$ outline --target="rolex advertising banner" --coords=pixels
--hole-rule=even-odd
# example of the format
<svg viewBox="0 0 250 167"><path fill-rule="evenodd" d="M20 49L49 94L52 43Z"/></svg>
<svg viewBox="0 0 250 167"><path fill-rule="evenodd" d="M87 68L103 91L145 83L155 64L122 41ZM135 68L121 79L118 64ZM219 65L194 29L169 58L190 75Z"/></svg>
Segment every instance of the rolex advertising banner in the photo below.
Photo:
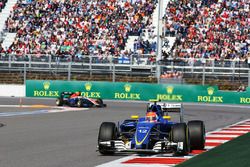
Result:
<svg viewBox="0 0 250 167"><path fill-rule="evenodd" d="M246 92L219 91L217 86L186 85L176 84L160 84L138 83L114 82L108 82L86 81L77 81L39 80L27 80L26 83L26 97L49 97L54 98L59 97L60 93L66 91L75 92L80 91L83 96L93 98L98 98L118 100L145 100L147 101L153 99L171 102L189 102L212 103L217 103L240 104L250 104L250 91L248 88Z"/></svg>

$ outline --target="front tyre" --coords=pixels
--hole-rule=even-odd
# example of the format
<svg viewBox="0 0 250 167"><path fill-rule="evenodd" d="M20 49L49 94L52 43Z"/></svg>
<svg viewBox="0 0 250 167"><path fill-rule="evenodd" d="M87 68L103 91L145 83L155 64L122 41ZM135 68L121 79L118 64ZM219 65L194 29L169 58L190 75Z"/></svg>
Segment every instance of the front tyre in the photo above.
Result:
<svg viewBox="0 0 250 167"><path fill-rule="evenodd" d="M104 101L100 98L98 98L97 100L96 98L96 103L98 103L98 106L96 107L106 107L107 105L102 102Z"/></svg>
<svg viewBox="0 0 250 167"><path fill-rule="evenodd" d="M203 150L205 146L205 126L203 122L204 121L197 120L193 120L195 121L190 121L188 122L188 126L190 137L190 146L192 150Z"/></svg>
<svg viewBox="0 0 250 167"><path fill-rule="evenodd" d="M103 100L99 98L97 100L96 98L96 102L100 105L103 105Z"/></svg>
<svg viewBox="0 0 250 167"><path fill-rule="evenodd" d="M117 128L115 123L111 122L103 122L100 127L99 130L98 141L98 145L99 149L98 149L101 154L106 155L114 154L114 148L108 147L104 145L101 145L100 142L109 141L117 139Z"/></svg>

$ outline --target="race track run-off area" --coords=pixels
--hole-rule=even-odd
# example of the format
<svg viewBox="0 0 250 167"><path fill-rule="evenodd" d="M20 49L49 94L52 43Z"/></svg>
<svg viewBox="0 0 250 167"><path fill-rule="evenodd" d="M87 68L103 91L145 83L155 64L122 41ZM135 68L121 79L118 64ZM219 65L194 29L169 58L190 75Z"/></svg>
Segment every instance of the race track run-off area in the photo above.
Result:
<svg viewBox="0 0 250 167"><path fill-rule="evenodd" d="M183 162L193 157L246 133L250 131L250 106L205 104L184 104L184 121L197 120L203 120L206 127L206 150L195 150L188 156L172 157L172 154L160 154L148 156L133 154L118 154L107 156L102 156L97 150L97 140L99 128L102 122L113 122L117 123L130 118L131 115L145 116L147 102L127 101L110 101L104 100L108 107L103 108L88 108L84 109L65 107L58 108L55 104L55 99L45 99L23 98L20 107L20 98L0 98L0 167L92 167L96 166L101 167L118 167L173 166Z"/></svg>
<svg viewBox="0 0 250 167"><path fill-rule="evenodd" d="M132 167L130 166L137 167L146 167L146 166L150 167L154 166L155 167L168 167L175 166L193 157L203 153L231 140L250 132L250 118L249 120L245 120L229 126L210 132L206 134L206 138L205 149L203 150L194 150L187 156L180 156L176 157L169 154L165 154L150 156L145 156L134 155L126 157L107 163L97 166L100 167Z"/></svg>

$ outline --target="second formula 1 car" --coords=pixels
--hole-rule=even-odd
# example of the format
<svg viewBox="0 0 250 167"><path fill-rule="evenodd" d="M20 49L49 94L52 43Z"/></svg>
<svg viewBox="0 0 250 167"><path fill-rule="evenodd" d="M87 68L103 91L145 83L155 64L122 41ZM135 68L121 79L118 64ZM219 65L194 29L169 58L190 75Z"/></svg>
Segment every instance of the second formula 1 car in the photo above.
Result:
<svg viewBox="0 0 250 167"><path fill-rule="evenodd" d="M62 92L58 98L56 100L56 104L57 106L61 106L66 105L72 107L106 107L107 105L103 103L103 100L101 98L95 99L82 96L80 92L75 93L71 92Z"/></svg>
<svg viewBox="0 0 250 167"><path fill-rule="evenodd" d="M187 123L183 122L183 108L182 104L160 103L153 102L155 103L149 103L146 113L146 116L142 117L135 116L131 116L131 119L124 120L120 125L112 122L104 122L100 125L98 139L98 151L102 154L113 154L119 152L153 153L173 153L177 155L185 155L189 154L191 150L200 150L204 149L205 143L205 126L203 121L197 120L190 121ZM180 121L175 122L171 121L171 117L169 114L172 112L176 112L180 113Z"/></svg>

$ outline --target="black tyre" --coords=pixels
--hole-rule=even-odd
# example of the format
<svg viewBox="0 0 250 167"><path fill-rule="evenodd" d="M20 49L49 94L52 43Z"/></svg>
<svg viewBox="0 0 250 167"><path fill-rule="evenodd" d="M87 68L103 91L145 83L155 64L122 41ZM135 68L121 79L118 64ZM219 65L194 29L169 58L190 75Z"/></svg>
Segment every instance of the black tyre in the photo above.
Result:
<svg viewBox="0 0 250 167"><path fill-rule="evenodd" d="M186 123L179 123L172 126L171 135L170 137L172 138L170 140L173 142L177 143L179 142L183 142L183 150L176 150L176 152L175 153L179 155L186 155L190 152L189 135L188 129Z"/></svg>
<svg viewBox="0 0 250 167"><path fill-rule="evenodd" d="M93 107L93 103L87 99L84 98L82 99L81 100L82 105L81 103L82 107Z"/></svg>
<svg viewBox="0 0 250 167"><path fill-rule="evenodd" d="M103 100L99 98L95 100L97 101L96 102L100 105L102 106L103 104Z"/></svg>
<svg viewBox="0 0 250 167"><path fill-rule="evenodd" d="M77 102L77 107L80 107L78 108L83 107L83 102L80 98Z"/></svg>
<svg viewBox="0 0 250 167"><path fill-rule="evenodd" d="M200 150L204 149L205 145L205 126L203 122L204 121L197 120L193 120L195 121L190 121L188 122L188 126L190 138L190 146L192 150Z"/></svg>
<svg viewBox="0 0 250 167"><path fill-rule="evenodd" d="M56 105L59 106L63 106L63 99L61 98L57 98L56 101Z"/></svg>
<svg viewBox="0 0 250 167"><path fill-rule="evenodd" d="M100 127L99 131L98 140L99 152L104 155L106 155L113 154L114 152L114 148L108 147L101 145L100 146L100 142L104 141L108 141L117 139L117 128L115 123L111 122L103 122Z"/></svg>

